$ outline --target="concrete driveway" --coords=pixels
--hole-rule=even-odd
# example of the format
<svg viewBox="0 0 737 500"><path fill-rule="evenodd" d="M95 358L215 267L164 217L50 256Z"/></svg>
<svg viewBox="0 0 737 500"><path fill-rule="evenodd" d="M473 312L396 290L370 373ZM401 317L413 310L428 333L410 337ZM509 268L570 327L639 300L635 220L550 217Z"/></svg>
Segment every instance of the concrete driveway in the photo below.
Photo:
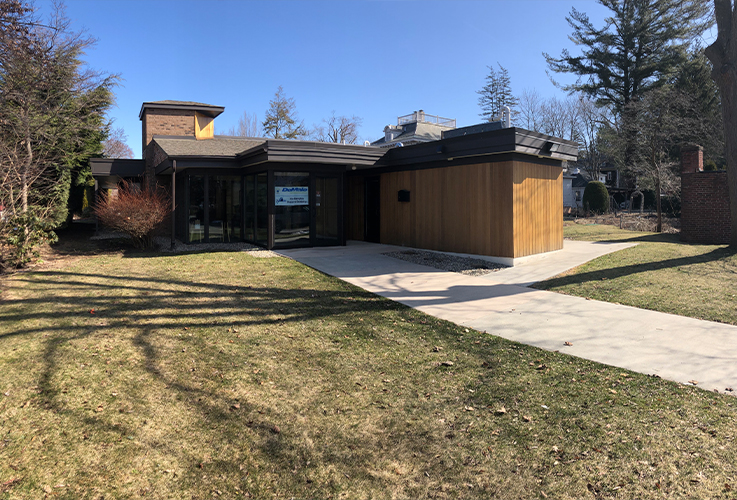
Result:
<svg viewBox="0 0 737 500"><path fill-rule="evenodd" d="M350 241L346 247L335 247L283 250L278 253L377 294L402 303L439 318L515 341L588 359L647 374L653 374L682 383L698 382L699 387L724 392L733 387L737 390L737 327L663 313L532 289L528 285L556 275L600 256L629 247L632 243L597 243L566 240L562 250L526 259L517 265L480 277L472 277L415 264L381 255L406 248Z"/></svg>

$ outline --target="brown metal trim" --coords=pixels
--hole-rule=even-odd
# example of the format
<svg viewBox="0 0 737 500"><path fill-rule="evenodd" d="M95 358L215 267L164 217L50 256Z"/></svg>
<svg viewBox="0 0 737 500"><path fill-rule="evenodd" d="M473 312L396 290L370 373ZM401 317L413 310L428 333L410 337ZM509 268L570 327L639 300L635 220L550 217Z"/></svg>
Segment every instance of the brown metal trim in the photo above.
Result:
<svg viewBox="0 0 737 500"><path fill-rule="evenodd" d="M562 161L560 160L536 156L515 152L503 152L505 153L489 154L482 156L472 156L448 159L443 159L422 163L406 165L384 166L372 168L367 168L348 172L348 176L359 175L378 175L382 173L420 170L438 168L447 168L462 165L468 165L484 163L494 163L512 161L516 161L535 164L562 167Z"/></svg>

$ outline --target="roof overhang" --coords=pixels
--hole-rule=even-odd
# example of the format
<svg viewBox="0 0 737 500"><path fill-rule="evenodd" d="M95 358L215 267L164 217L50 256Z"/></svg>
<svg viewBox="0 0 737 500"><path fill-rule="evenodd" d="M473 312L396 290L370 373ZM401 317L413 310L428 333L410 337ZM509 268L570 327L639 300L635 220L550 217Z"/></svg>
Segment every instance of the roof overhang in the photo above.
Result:
<svg viewBox="0 0 737 500"><path fill-rule="evenodd" d="M400 148L391 148L376 166L397 167L401 165L424 164L435 164L439 161L451 161L476 157L480 158L509 153L529 155L548 160L569 161L576 161L579 146L575 142L513 127L448 138L436 141L421 143Z"/></svg>
<svg viewBox="0 0 737 500"><path fill-rule="evenodd" d="M94 158L90 160L91 172L94 177L116 176L123 177L136 177L144 174L145 170L145 161L140 159L120 159Z"/></svg>
<svg viewBox="0 0 737 500"><path fill-rule="evenodd" d="M148 102L144 102L139 113L139 120L142 120L145 109L164 109L187 110L195 111L207 116L214 118L221 114L224 110L224 107L220 106L196 104L184 104L168 103Z"/></svg>
<svg viewBox="0 0 737 500"><path fill-rule="evenodd" d="M274 139L268 139L264 143L242 153L237 156L244 167L263 162L292 163L314 163L340 165L345 165L349 168L355 166L373 166L387 153L388 149L371 146L349 145L334 143L328 143Z"/></svg>

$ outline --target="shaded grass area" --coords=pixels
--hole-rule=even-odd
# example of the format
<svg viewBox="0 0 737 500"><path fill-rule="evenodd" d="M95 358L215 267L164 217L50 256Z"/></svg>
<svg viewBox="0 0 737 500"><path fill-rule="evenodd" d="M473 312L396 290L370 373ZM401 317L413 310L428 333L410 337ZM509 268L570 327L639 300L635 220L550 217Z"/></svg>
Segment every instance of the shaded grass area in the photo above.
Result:
<svg viewBox="0 0 737 500"><path fill-rule="evenodd" d="M737 254L726 246L694 245L679 242L678 235L632 232L605 225L589 225L571 224L564 228L566 238L590 241L635 242L637 246L601 257L561 275L536 284L536 288L686 316L737 325Z"/></svg>
<svg viewBox="0 0 737 500"><path fill-rule="evenodd" d="M734 498L737 424L733 398L514 343L453 325L368 293L284 258L256 259L244 253L203 253L190 255L125 257L113 254L80 259L67 266L19 274L2 280L0 315L0 498L302 498L660 498L665 497Z"/></svg>

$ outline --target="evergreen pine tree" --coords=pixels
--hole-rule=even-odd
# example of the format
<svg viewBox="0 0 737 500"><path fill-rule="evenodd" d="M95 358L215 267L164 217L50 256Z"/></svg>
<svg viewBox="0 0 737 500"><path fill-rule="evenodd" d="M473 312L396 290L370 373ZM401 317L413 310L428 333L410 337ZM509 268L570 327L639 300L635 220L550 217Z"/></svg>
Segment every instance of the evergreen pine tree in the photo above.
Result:
<svg viewBox="0 0 737 500"><path fill-rule="evenodd" d="M488 66L489 72L486 78L486 83L482 89L476 92L480 96L478 100L479 105L483 111L478 115L491 122L495 117L499 116L504 106L508 106L514 114L519 101L512 93L510 77L507 69L498 64L499 68L498 72L493 66Z"/></svg>
<svg viewBox="0 0 737 500"><path fill-rule="evenodd" d="M293 98L287 98L284 93L282 86L279 86L274 98L270 102L270 106L266 113L265 119L262 123L264 136L279 139L298 139L306 134L306 130L302 122L297 123L296 105Z"/></svg>

